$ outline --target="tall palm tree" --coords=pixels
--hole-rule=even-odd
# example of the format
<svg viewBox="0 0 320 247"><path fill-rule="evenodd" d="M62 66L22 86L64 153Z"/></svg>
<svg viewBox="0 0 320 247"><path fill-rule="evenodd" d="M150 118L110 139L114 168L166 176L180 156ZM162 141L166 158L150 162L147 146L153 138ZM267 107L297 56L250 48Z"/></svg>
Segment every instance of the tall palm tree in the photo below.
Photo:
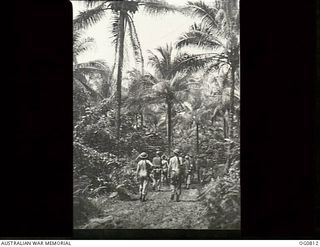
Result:
<svg viewBox="0 0 320 247"><path fill-rule="evenodd" d="M238 0L217 0L214 6L210 6L201 1L195 2L189 2L184 10L186 14L200 17L202 21L198 24L193 24L188 31L182 35L176 45L179 49L186 46L195 46L206 50L206 52L199 54L193 54L185 57L185 63L192 67L204 69L204 74L226 67L228 67L227 73L231 73L231 84L229 120L230 128L230 138L233 139L233 121L235 108L234 107L234 94L236 79L236 74L239 68L239 21Z"/></svg>
<svg viewBox="0 0 320 247"><path fill-rule="evenodd" d="M190 86L195 83L191 79L190 81L189 75L185 74L184 75L176 74L173 78L169 80L165 79L160 79L158 83L153 86L153 98L159 103L164 102L166 106L167 110L167 126L168 148L169 154L171 153L172 141L172 120L174 113L175 107L180 106L186 101L190 92Z"/></svg>
<svg viewBox="0 0 320 247"><path fill-rule="evenodd" d="M193 79L191 78L188 70L188 66L181 64L181 61L185 55L184 53L174 56L174 52L173 48L171 44L167 44L166 46L156 48L157 54L153 52L149 51L150 54L149 59L149 64L154 68L155 72L155 76L159 82L153 87L154 93L154 98L160 100L164 100L167 107L167 129L168 143L169 153L171 152L172 136L172 121L173 109L175 105L181 106L182 104L187 98L189 94L192 84L195 84Z"/></svg>
<svg viewBox="0 0 320 247"><path fill-rule="evenodd" d="M133 18L134 14L142 7L146 13L153 14L166 13L170 11L176 11L175 7L161 0L125 0L121 1L87 1L88 10L81 12L75 20L75 26L78 28L85 28L101 20L107 11L112 11L112 34L114 39L113 42L115 46L116 53L115 62L113 69L117 66L117 83L116 81L117 89L117 135L118 141L120 138L120 130L121 122L120 118L121 114L121 92L124 51L124 44L125 34L127 33L137 61L141 63L142 67L141 70L142 74L144 73L143 64L144 63L140 44Z"/></svg>
<svg viewBox="0 0 320 247"><path fill-rule="evenodd" d="M144 110L148 107L147 102L151 100L150 96L152 88L152 86L156 83L156 79L150 74L143 74L138 70L134 69L134 70L128 72L128 79L130 83L128 90L128 95L125 101L125 104L130 112L134 113L140 117L140 127L142 128L144 124Z"/></svg>

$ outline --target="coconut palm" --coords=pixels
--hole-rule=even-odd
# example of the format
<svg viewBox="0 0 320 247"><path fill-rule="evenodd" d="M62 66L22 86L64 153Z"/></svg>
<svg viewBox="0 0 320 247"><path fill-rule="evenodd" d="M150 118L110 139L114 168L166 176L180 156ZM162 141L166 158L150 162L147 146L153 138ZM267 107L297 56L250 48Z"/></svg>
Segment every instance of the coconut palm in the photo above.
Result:
<svg viewBox="0 0 320 247"><path fill-rule="evenodd" d="M77 57L82 54L88 51L94 44L94 39L90 37L84 37L83 30L74 28L73 39L73 77L75 83L80 83L91 96L94 100L102 99L109 96L110 86L110 75L111 71L107 64L102 60L97 60L84 63L78 63ZM94 76L99 75L100 79L100 85L94 85L90 84L90 77Z"/></svg>
<svg viewBox="0 0 320 247"><path fill-rule="evenodd" d="M136 118L140 117L140 127L142 128L144 124L144 111L148 106L147 104L150 99L150 95L152 87L156 82L156 79L150 74L143 74L138 70L134 69L134 70L128 72L128 79L130 83L128 90L128 95L125 100L125 104L130 112L135 114Z"/></svg>
<svg viewBox="0 0 320 247"><path fill-rule="evenodd" d="M174 51L171 44L168 44L163 47L159 47L155 49L157 53L149 51L150 54L149 59L149 64L154 68L155 72L155 78L157 78L158 82L157 84L153 86L154 93L153 95L155 100L164 101L167 108L167 129L168 143L169 153L171 152L172 136L172 118L174 114L173 110L177 111L179 107L183 109L184 108L183 104L187 99L190 94L191 86L195 84L194 79L190 78L188 68L185 64L181 64L182 59L186 55L183 53L174 55Z"/></svg>
<svg viewBox="0 0 320 247"><path fill-rule="evenodd" d="M188 65L197 69L202 68L205 75L213 71L227 67L227 73L230 73L231 77L231 84L229 120L230 128L229 134L231 139L233 138L233 121L235 108L234 105L234 94L236 79L236 74L238 73L239 63L239 21L238 0L217 0L214 6L210 6L201 1L197 2L189 2L184 10L186 14L200 17L202 21L198 24L193 24L188 31L182 35L176 45L179 49L186 46L195 46L205 50L205 52L198 54L192 54L185 57L185 61Z"/></svg>
<svg viewBox="0 0 320 247"><path fill-rule="evenodd" d="M172 137L172 119L175 114L176 109L178 106L182 107L182 103L186 101L190 92L190 86L195 82L189 79L189 75L183 74L185 75L177 74L171 79L169 80L164 79L160 79L158 83L153 86L154 93L153 94L153 98L159 103L164 102L166 106L167 110L167 130L169 155L171 151Z"/></svg>
<svg viewBox="0 0 320 247"><path fill-rule="evenodd" d="M142 7L145 12L153 15L161 13L166 13L177 9L173 6L161 0L126 0L122 1L87 1L88 10L81 12L75 20L75 28L85 28L101 20L107 11L111 11L112 15L112 34L116 52L114 69L117 63L117 104L118 102L117 111L117 138L120 139L120 128L121 100L122 76L124 55L124 44L125 34L127 33L130 42L134 52L136 61L141 64L141 72L144 73L143 68L143 58L140 44L133 18L134 14Z"/></svg>

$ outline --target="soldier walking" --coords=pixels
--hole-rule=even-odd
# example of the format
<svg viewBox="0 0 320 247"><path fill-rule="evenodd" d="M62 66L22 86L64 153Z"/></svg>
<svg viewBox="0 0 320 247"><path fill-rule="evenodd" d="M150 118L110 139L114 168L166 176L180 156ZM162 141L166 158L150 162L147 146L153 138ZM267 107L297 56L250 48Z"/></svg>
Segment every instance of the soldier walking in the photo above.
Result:
<svg viewBox="0 0 320 247"><path fill-rule="evenodd" d="M152 169L153 165L152 164L148 159L147 161L148 155L148 154L144 152L142 152L139 156L140 160L137 165L137 169L136 173L137 179L139 182L139 188L140 200L142 201L146 201L147 189L150 177L150 173Z"/></svg>
<svg viewBox="0 0 320 247"><path fill-rule="evenodd" d="M193 165L191 161L189 156L187 155L186 154L184 163L186 174L186 189L189 189L190 187L191 182L193 173Z"/></svg>
<svg viewBox="0 0 320 247"><path fill-rule="evenodd" d="M179 149L176 149L173 151L174 155L169 161L168 172L170 179L171 185L170 183L171 191L171 200L174 200L174 196L176 196L176 200L178 203L181 192L181 173L183 164L182 157L179 157L180 153Z"/></svg>
<svg viewBox="0 0 320 247"><path fill-rule="evenodd" d="M165 182L167 186L168 184L168 163L166 155L162 155L161 160L162 171L161 172L161 182L163 186Z"/></svg>
<svg viewBox="0 0 320 247"><path fill-rule="evenodd" d="M152 161L153 167L152 173L153 181L153 190L155 190L160 191L161 185L161 158L160 156L161 152L159 151L156 152L156 157L154 157Z"/></svg>

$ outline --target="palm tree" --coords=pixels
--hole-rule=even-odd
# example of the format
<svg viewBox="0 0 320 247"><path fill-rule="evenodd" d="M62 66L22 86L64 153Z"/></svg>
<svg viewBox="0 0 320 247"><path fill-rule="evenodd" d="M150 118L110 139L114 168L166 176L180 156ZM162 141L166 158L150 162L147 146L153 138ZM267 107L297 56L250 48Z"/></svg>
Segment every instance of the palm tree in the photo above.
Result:
<svg viewBox="0 0 320 247"><path fill-rule="evenodd" d="M130 83L128 90L128 95L125 101L125 104L130 112L131 112L137 115L135 116L140 116L140 127L142 128L144 125L144 112L146 108L147 110L147 104L149 100L150 102L150 95L152 87L156 82L156 80L152 75L147 73L147 74L142 75L140 71L135 69L136 70L129 71L128 74L128 79Z"/></svg>
<svg viewBox="0 0 320 247"><path fill-rule="evenodd" d="M193 24L190 28L190 30L182 35L176 45L179 49L186 46L195 46L206 50L207 52L199 54L186 55L185 62L191 67L204 69L204 73L205 75L213 71L227 67L228 67L227 73L231 73L231 86L230 101L229 122L230 126L229 137L233 139L233 121L235 108L234 105L234 94L236 79L236 73L238 72L239 64L239 21L238 0L217 0L214 6L210 6L201 1L197 2L189 2L184 10L186 14L200 17L202 21L200 24Z"/></svg>
<svg viewBox="0 0 320 247"><path fill-rule="evenodd" d="M121 1L87 1L87 5L90 9L79 14L75 21L76 28L85 28L101 20L107 11L112 11L112 34L114 39L113 42L115 46L116 53L114 66L112 72L117 64L117 118L117 139L120 140L121 112L121 92L124 51L124 44L125 34L127 33L136 58L137 62L141 63L141 72L144 73L143 65L144 63L140 44L135 25L133 20L133 16L142 6L146 13L153 14L166 13L170 11L176 11L175 7L161 0L125 0Z"/></svg>
<svg viewBox="0 0 320 247"><path fill-rule="evenodd" d="M89 37L83 37L83 33L82 30L74 30L73 41L73 94L74 122L76 122L83 113L85 108L91 104L110 96L110 70L104 61L98 60L88 62L84 63L79 63L77 57L90 49L94 43L93 38Z"/></svg>
<svg viewBox="0 0 320 247"><path fill-rule="evenodd" d="M84 34L82 29L76 29L74 25L73 40L73 74L74 82L82 84L81 86L85 88L90 94L94 99L102 99L109 96L110 78L111 71L107 64L101 60L97 60L84 63L78 63L77 57L82 54L88 51L92 47L94 43L94 39L91 37L83 37ZM100 77L100 79L104 85L100 85L100 90L94 89L90 83L89 76L97 75L97 73ZM106 90L102 90L103 87Z"/></svg>
<svg viewBox="0 0 320 247"><path fill-rule="evenodd" d="M187 66L181 66L181 60L184 54L179 54L174 56L173 52L173 48L171 44L167 44L166 46L156 48L157 54L153 52L149 51L150 54L149 59L149 64L154 68L155 72L155 78L157 78L158 82L153 88L154 91L153 98L160 101L163 100L166 106L167 110L167 131L168 143L169 155L171 151L172 141L172 121L173 109L175 105L182 105L182 103L186 98L190 90L190 85L195 82L187 76L189 76L186 70Z"/></svg>
<svg viewBox="0 0 320 247"><path fill-rule="evenodd" d="M191 79L190 81L189 75L185 74L184 75L176 74L172 79L168 80L164 79L160 79L158 83L153 86L154 93L153 94L153 98L158 102L164 102L166 106L167 110L167 129L169 155L171 153L172 139L172 120L174 113L175 107L182 106L182 103L187 100L188 95L190 92L190 86L195 83Z"/></svg>

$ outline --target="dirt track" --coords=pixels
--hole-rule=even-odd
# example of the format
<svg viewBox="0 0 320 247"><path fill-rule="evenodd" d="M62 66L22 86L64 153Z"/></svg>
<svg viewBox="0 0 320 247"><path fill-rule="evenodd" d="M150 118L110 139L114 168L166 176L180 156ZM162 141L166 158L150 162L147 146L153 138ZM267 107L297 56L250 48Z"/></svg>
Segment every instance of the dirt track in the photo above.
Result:
<svg viewBox="0 0 320 247"><path fill-rule="evenodd" d="M140 202L137 197L133 200L125 201L121 201L117 199L107 200L103 203L103 210L105 215L95 221L100 223L92 224L89 225L85 228L99 228L144 229L207 229L207 223L203 221L202 215L205 213L205 207L201 202L196 200L199 193L195 185L188 190L183 188L181 193L180 202L172 201L170 199L170 191L168 186L164 187L160 192L152 191L148 193L146 202ZM110 222L107 225L106 222Z"/></svg>

